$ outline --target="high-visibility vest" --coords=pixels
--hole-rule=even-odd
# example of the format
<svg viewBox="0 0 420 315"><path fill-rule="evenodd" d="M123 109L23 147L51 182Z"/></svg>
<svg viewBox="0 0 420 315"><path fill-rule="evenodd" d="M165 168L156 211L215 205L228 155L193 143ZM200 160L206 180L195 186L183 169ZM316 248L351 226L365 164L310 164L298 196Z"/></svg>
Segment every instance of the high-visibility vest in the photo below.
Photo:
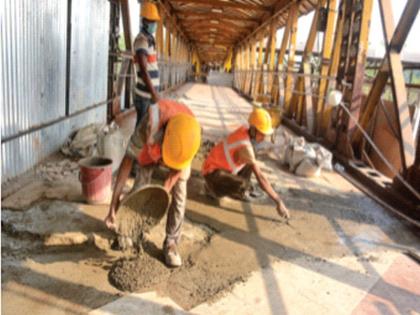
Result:
<svg viewBox="0 0 420 315"><path fill-rule="evenodd" d="M249 128L246 126L242 126L233 132L226 138L213 147L208 156L203 164L202 170L202 174L206 175L211 173L218 169L222 169L227 171L233 174L237 174L246 164L239 164L235 162L235 153L242 148L247 146L252 148L251 141L249 135Z"/></svg>
<svg viewBox="0 0 420 315"><path fill-rule="evenodd" d="M178 114L185 113L194 116L191 110L185 105L172 100L164 99L153 105L149 106L149 120L148 127L150 128L147 133L147 143L144 144L137 158L138 161L141 166L145 166L158 163L162 157L161 150L161 143L153 143L153 139L156 134L166 126L170 119Z"/></svg>

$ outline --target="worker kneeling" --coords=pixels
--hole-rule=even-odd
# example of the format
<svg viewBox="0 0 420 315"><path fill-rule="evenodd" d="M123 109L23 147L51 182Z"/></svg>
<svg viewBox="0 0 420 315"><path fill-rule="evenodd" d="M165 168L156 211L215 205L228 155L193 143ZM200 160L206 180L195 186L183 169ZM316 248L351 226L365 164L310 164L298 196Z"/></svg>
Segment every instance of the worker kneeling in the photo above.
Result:
<svg viewBox="0 0 420 315"><path fill-rule="evenodd" d="M205 179L207 192L211 195L217 198L228 196L233 198L247 201L247 193L251 187L250 182L252 173L254 173L260 186L271 198L276 204L278 215L288 218L290 213L278 195L273 189L256 162L255 151L255 145L262 142L266 136L273 134L271 118L269 114L266 110L260 108L254 110L249 117L249 126L241 126L212 148L203 165L202 172Z"/></svg>
<svg viewBox="0 0 420 315"><path fill-rule="evenodd" d="M169 100L160 100L158 103L150 106L145 116L132 135L126 153L119 170L108 215L104 220L109 229L115 229L115 216L118 209L121 192L130 172L134 159L139 165L134 190L144 185L150 183L153 172L156 167L161 165L169 169L169 173L163 185L166 190L172 194L172 200L167 214L166 235L163 247L166 264L171 267L177 267L181 265L182 261L177 249L177 245L180 237L185 212L187 189L187 181L191 172L191 163L200 146L201 138L201 128L193 114L185 105Z"/></svg>

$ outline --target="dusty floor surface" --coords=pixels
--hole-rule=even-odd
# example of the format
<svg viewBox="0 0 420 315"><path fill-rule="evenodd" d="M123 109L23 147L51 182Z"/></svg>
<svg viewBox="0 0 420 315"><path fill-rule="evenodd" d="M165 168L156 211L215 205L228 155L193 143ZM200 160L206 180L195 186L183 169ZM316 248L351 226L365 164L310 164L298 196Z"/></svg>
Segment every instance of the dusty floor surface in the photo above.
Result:
<svg viewBox="0 0 420 315"><path fill-rule="evenodd" d="M280 263L311 272L304 281L313 281L316 287L318 275L361 290L368 290L365 280L380 275L374 264L384 259L386 252L420 247L416 231L392 216L336 173L324 173L318 178L308 179L296 177L268 158L263 158L263 169L291 211L292 218L287 224L279 218L270 200L263 198L255 203L244 203L226 198L216 202L203 195L203 181L199 174L202 155L193 164L194 171L188 185L188 198L186 216L180 250L184 263L180 269L167 269L163 263L162 244L164 237L165 219L146 236L145 254L141 259L110 249L114 234L107 231L102 221L107 212L107 205L92 206L82 203L76 175L72 174L52 183L38 176L23 181L23 188L16 183L7 183L2 196L2 314L84 314L121 297L126 294L116 288L140 292L156 291L159 296L168 296L186 311L206 302L216 303L239 284L245 284L254 271L267 270ZM196 84L184 86L176 93L196 114L202 124L206 139L214 141L245 120L251 107L231 89ZM112 284L108 280L109 273L115 273L118 268L123 269L125 274ZM263 280L270 284L273 276L264 272ZM280 297L267 296L275 306ZM407 309L416 311L417 305L408 305ZM210 310L203 307L200 313L208 314ZM277 307L272 305L271 313L288 313L274 311ZM353 263L338 264L337 259ZM172 313L172 309L166 308L165 313ZM300 286L298 280L292 285Z"/></svg>

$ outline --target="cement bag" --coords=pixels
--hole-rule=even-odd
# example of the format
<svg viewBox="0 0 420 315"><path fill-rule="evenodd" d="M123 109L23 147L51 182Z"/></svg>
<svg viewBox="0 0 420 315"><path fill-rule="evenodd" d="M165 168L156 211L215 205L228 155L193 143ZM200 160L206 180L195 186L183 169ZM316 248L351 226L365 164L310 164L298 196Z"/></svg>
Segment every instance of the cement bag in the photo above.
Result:
<svg viewBox="0 0 420 315"><path fill-rule="evenodd" d="M110 159L113 161L112 166L112 172L114 172L118 169L125 154L126 148L126 142L122 133L120 130L114 127L104 131L109 133L102 132L98 134L97 145L97 150L99 155Z"/></svg>
<svg viewBox="0 0 420 315"><path fill-rule="evenodd" d="M310 158L304 158L299 164L296 169L295 172L296 175L306 177L320 176L321 172L321 167L317 165L316 161Z"/></svg>
<svg viewBox="0 0 420 315"><path fill-rule="evenodd" d="M66 142L61 149L62 153L67 156L74 157L88 157L95 156L97 152L96 148L97 140L97 136L105 126L102 124L91 124L78 130L75 134L68 138Z"/></svg>
<svg viewBox="0 0 420 315"><path fill-rule="evenodd" d="M286 151L286 161L289 165L289 169L292 173L293 172L299 164L306 156L306 151L305 140L303 137L295 138L292 142L288 147Z"/></svg>
<svg viewBox="0 0 420 315"><path fill-rule="evenodd" d="M318 165L319 166L323 169L329 171L333 171L332 158L333 157L332 153L320 145L318 144L311 144L312 148L315 150L316 154L316 161Z"/></svg>

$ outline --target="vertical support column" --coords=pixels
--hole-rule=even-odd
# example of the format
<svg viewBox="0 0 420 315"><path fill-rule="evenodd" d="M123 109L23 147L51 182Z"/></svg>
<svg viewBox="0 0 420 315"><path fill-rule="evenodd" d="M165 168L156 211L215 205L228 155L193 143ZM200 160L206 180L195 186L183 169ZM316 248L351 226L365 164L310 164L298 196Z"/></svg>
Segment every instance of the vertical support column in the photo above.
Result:
<svg viewBox="0 0 420 315"><path fill-rule="evenodd" d="M330 68L333 43L332 41L334 32L334 24L336 17L336 12L337 0L329 0L327 8L327 23L324 35L323 42L322 54L321 59L321 68L320 73L321 77L319 83L318 95L318 99L316 109L316 131L318 135L325 132L325 130L327 127L328 119L323 120L324 114L325 100L326 94L326 90L328 83L328 79L324 78L329 75L328 74Z"/></svg>
<svg viewBox="0 0 420 315"><path fill-rule="evenodd" d="M165 21L166 28L165 41L165 69L166 73L165 78L165 85L164 87L165 89L169 88L171 80L171 69L172 71L171 64L171 58L172 60L171 54L171 50L172 50L171 46L171 42L170 21L169 22L170 18L169 16Z"/></svg>
<svg viewBox="0 0 420 315"><path fill-rule="evenodd" d="M285 96L285 110L286 114L290 115L290 105L293 92L293 88L294 78L293 74L294 66L295 53L296 49L297 27L298 13L299 5L298 1L291 6L289 13L291 16L291 22L290 35L289 50L287 72Z"/></svg>
<svg viewBox="0 0 420 315"><path fill-rule="evenodd" d="M249 90L248 90L250 97L253 97L254 95L253 90L254 92L254 87L256 79L256 40L252 40L251 38L250 50L251 48L250 59L250 69L251 73L250 84Z"/></svg>
<svg viewBox="0 0 420 315"><path fill-rule="evenodd" d="M255 78L255 83L253 91L253 99L256 99L258 95L259 92L262 79L262 74L263 54L263 50L264 38L262 33L260 36L259 42L258 57L258 61L257 70Z"/></svg>
<svg viewBox="0 0 420 315"><path fill-rule="evenodd" d="M313 130L311 128L314 116L313 113L312 94L311 87L311 68L310 59L312 55L320 19L320 13L325 4L325 0L318 1L318 4L312 22L311 27L302 57L302 62L299 73L305 75L297 77L297 83L295 84L297 92L297 94L293 94L291 108L292 114L298 123L303 124L305 119L310 126L309 130ZM310 119L306 119L308 115ZM308 110L309 115L306 114Z"/></svg>
<svg viewBox="0 0 420 315"><path fill-rule="evenodd" d="M286 26L284 30L282 41L278 54L278 62L277 69L278 67L279 85L279 105L284 107L285 101L284 102L285 96L285 87L284 89L285 81L284 66L283 61L284 63L284 58L289 41L290 31L292 23L292 16L290 13L290 8L289 11L288 18Z"/></svg>
<svg viewBox="0 0 420 315"><path fill-rule="evenodd" d="M123 27L124 31L124 36L126 48L127 50L132 52L132 40L131 25L129 12L130 12L129 4L128 0L120 0L122 16ZM124 108L130 108L131 90L131 74L134 73L133 66L132 62L130 62L125 81L125 95L124 99L125 101Z"/></svg>
<svg viewBox="0 0 420 315"><path fill-rule="evenodd" d="M275 65L275 53L277 41L276 31L277 31L276 25L276 21L274 20L273 20L270 26L270 49L269 54L270 52L268 68L269 72L268 81L268 93L270 94L271 98L270 102L272 102L273 87L274 79L275 73L274 75Z"/></svg>
<svg viewBox="0 0 420 315"><path fill-rule="evenodd" d="M158 57L159 59L163 57L164 45L163 40L164 42L163 35L163 21L164 17L162 13L161 15L161 19L158 22L156 34L156 43L157 47L156 48L158 55Z"/></svg>
<svg viewBox="0 0 420 315"><path fill-rule="evenodd" d="M372 7L372 0L366 0L362 2L359 0L347 0L344 13L345 17L345 21L342 40L337 81L338 88L343 91L343 102L348 106L350 111L354 117L358 118L362 97L362 89L364 74L364 67L367 51L369 29ZM339 151L349 157L353 157L353 151L350 145L348 134L348 130L354 126L347 114L340 110L340 115L338 117L338 123L336 132L335 141Z"/></svg>

